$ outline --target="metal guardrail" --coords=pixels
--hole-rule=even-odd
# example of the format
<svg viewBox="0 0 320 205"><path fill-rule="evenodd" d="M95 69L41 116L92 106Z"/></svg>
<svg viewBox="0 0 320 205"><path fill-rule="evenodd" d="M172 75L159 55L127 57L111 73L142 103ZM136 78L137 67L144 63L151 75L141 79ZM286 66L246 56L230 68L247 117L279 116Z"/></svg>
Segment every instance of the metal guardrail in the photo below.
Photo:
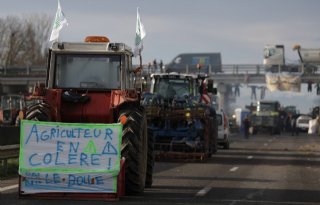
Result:
<svg viewBox="0 0 320 205"><path fill-rule="evenodd" d="M18 144L13 144L15 145L10 145L0 146L0 165L3 167L2 172L0 175L3 176L3 177L7 175L8 165L8 159L14 158L18 158L19 156L19 151L20 145Z"/></svg>
<svg viewBox="0 0 320 205"><path fill-rule="evenodd" d="M16 145L10 145L0 146L0 160L3 160L11 158L15 158L19 156L19 146L21 145L17 144L14 144Z"/></svg>

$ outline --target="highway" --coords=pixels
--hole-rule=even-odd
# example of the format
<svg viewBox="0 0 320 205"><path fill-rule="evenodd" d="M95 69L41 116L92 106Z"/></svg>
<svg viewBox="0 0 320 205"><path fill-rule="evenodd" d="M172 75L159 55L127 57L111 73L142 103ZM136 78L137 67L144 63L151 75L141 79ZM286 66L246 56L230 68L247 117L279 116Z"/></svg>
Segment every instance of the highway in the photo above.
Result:
<svg viewBox="0 0 320 205"><path fill-rule="evenodd" d="M231 205L250 204L266 204L275 205L292 204L297 205L320 204L320 136L311 136L301 132L299 136L291 136L291 134L272 135L266 135L262 134L245 139L242 135L235 134L231 136L230 150L220 150L205 163L161 162L155 162L154 183L152 188L147 188L143 194L138 196L126 196L121 198L116 202L88 201L46 200L18 199L17 178L1 181L0 186L0 205L58 204L63 205L75 204L79 205L94 204L160 204L202 204L206 205L217 204L227 204Z"/></svg>

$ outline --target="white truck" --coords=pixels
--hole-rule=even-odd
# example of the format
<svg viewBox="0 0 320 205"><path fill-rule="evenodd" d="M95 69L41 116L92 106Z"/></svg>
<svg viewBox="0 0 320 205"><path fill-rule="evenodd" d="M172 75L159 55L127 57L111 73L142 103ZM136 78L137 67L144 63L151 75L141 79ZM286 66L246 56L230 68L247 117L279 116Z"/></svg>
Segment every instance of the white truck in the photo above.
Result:
<svg viewBox="0 0 320 205"><path fill-rule="evenodd" d="M318 67L320 64L320 48L303 48L299 45L294 45L293 50L297 50L302 66L302 70L307 73L314 73L316 72Z"/></svg>

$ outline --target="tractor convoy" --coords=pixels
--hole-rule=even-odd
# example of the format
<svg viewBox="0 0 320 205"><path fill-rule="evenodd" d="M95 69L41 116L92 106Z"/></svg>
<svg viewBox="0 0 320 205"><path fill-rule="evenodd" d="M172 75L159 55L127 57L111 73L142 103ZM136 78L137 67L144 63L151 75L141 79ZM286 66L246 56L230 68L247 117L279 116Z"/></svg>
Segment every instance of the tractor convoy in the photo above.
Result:
<svg viewBox="0 0 320 205"><path fill-rule="evenodd" d="M82 42L55 42L49 50L48 57L46 84L36 84L33 94L27 98L19 96L4 96L1 101L0 119L3 125L20 125L20 151L19 172L20 176L19 197L74 198L114 200L126 194L141 194L146 187L151 187L153 182L153 170L155 161L196 161L204 162L218 150L218 124L215 103L211 101L216 93L212 80L198 70L198 74L170 73L154 73L143 78L139 73L142 67L133 68L132 62L133 52L125 43L112 43L107 37L89 36ZM281 131L280 103L276 101L262 101L257 102L256 110L251 114L253 133L266 131L279 135ZM141 89L141 79L148 79L148 89ZM51 144L40 145L39 141L48 141L52 140ZM32 104L26 107L27 99L32 100ZM99 139L104 131L104 139ZM108 183L106 189L103 179ZM51 186L42 186L46 182ZM225 147L229 147L228 141ZM93 187L89 188L90 183Z"/></svg>
<svg viewBox="0 0 320 205"><path fill-rule="evenodd" d="M132 65L132 58L133 54L130 48L122 43L111 43L108 38L99 36L89 36L82 43L55 42L49 50L46 84L36 84L32 98L39 101L24 109L21 115L20 160L19 172L20 176L19 197L48 197L98 199L114 199L127 194L138 194L143 192L145 187L152 187L153 169L155 160L167 159L184 161L189 160L197 160L204 161L217 151L217 128L216 113L207 90L212 90L206 86L206 77L200 75L171 73L163 74L152 74L149 92L143 93L135 86L140 68L134 69ZM112 159L116 159L115 167L120 166L112 171L110 190L101 185L104 178L109 171ZM106 145L98 144L101 131L90 127L94 126L109 126L113 129L105 128ZM47 185L43 189L42 185L51 181L46 179L52 175L56 184L52 187ZM111 136L112 132L120 126L121 130L119 135ZM106 168L94 170L94 166L101 168L101 162L107 162ZM81 187L82 184L92 184L95 188ZM119 145L113 146L114 137L118 138ZM40 146L39 141L44 142L49 141L52 143ZM112 158L108 156L118 153L119 158ZM83 138L84 145L76 138ZM102 194L93 190L102 190ZM78 187L74 189L75 180ZM69 150L69 154L65 154L65 150ZM45 174L45 179L40 175ZM56 167L50 167L53 163Z"/></svg>
<svg viewBox="0 0 320 205"><path fill-rule="evenodd" d="M215 104L212 100L217 92L207 75L201 73L201 64L197 65L198 74L170 73L153 73L143 78L139 75L143 67L133 68L132 62L133 52L125 43L112 43L107 37L97 36L89 36L82 42L56 42L49 48L46 83L37 84L32 95L27 98L19 96L3 96L1 101L0 120L3 125L20 125L19 196L34 198L72 198L114 200L126 194L141 194L146 187L151 187L153 182L153 170L155 161L177 161L181 162L192 161L204 162L218 151L218 122ZM267 131L273 134L280 134L281 130L280 102L276 101L262 101L257 101L257 106L251 116L253 133ZM147 79L148 90L142 88L141 79ZM224 134L224 148L229 149L229 142L225 140L227 134ZM225 116L223 128L229 127ZM32 105L26 106L27 102L32 100Z"/></svg>

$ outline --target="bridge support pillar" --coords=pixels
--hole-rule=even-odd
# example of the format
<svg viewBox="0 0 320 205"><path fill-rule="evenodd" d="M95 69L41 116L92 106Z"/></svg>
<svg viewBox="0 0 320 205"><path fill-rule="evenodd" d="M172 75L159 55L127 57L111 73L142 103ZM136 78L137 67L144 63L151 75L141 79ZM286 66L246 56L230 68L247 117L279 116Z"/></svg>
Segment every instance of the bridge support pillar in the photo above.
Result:
<svg viewBox="0 0 320 205"><path fill-rule="evenodd" d="M226 89L226 85L223 83L219 83L218 86L219 100L218 105L218 109L221 110L223 109L224 111L225 107L225 99Z"/></svg>

